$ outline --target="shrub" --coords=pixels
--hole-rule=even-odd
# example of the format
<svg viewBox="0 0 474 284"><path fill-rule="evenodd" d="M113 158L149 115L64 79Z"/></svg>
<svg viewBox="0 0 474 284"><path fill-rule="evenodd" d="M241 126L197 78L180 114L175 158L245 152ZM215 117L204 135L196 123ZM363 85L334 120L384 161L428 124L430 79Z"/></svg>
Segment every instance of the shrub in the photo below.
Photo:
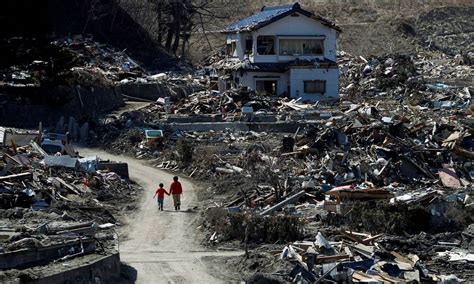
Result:
<svg viewBox="0 0 474 284"><path fill-rule="evenodd" d="M177 143L176 152L177 150L178 158L179 162L184 165L188 165L192 162L193 158L193 148L189 141L185 139L179 139Z"/></svg>
<svg viewBox="0 0 474 284"><path fill-rule="evenodd" d="M303 236L303 227L304 223L301 218L293 216L270 216L262 217L258 215L253 215L241 213L229 213L222 209L212 209L207 212L207 220L211 226L225 241L236 240L244 241L246 229L248 225L248 242L253 243L265 243L286 242L296 241Z"/></svg>

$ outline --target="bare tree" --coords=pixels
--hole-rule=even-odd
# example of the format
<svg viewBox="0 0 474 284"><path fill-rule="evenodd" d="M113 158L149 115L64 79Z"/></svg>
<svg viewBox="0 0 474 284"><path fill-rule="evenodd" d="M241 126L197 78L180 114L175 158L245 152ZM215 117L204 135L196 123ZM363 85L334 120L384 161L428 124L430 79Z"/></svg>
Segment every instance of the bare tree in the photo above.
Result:
<svg viewBox="0 0 474 284"><path fill-rule="evenodd" d="M189 40L193 33L198 30L202 32L207 29L209 23L216 20L225 18L225 16L221 16L217 13L219 4L214 3L217 1L201 0L148 0L154 4L154 8L157 19L157 40L169 51L177 55L180 53L183 57L186 53L189 45Z"/></svg>

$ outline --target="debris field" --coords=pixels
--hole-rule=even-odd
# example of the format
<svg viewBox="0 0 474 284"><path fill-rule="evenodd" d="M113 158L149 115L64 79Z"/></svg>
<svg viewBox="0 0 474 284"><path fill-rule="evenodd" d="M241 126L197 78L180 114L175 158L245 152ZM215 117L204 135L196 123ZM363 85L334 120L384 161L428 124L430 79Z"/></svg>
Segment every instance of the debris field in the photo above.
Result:
<svg viewBox="0 0 474 284"><path fill-rule="evenodd" d="M237 249L245 251L245 256L223 260L229 270L236 271L249 283L467 283L474 282L474 200L473 195L474 173L474 124L472 52L459 53L442 40L451 33L437 35L436 46L448 52L420 51L414 54L391 54L362 57L339 51L337 55L340 74L340 100L315 103L261 94L240 86L221 93L216 90L216 69L245 67L245 62L226 61L219 55L209 56L206 67L192 72L186 65L169 72L149 72L125 52L95 41L91 36L78 35L48 40L17 37L0 39L0 118L11 106L49 103L56 111L71 101L79 115L71 114L68 124L60 117L51 136L40 127L32 132L0 128L0 279L4 282L32 281L118 252L117 227L121 226L121 217L134 211L142 188L128 179L126 164L82 156L65 142L45 137L65 136L112 152L145 160L151 166L194 179L199 185L201 222L197 226L205 236L201 243L211 249ZM142 107L98 117L101 112L124 104L142 102ZM32 88L51 89L69 87L69 92L47 92L48 98L25 92ZM103 87L113 99L97 102L95 94ZM24 110L17 115L31 115ZM431 25L421 27L428 31Z"/></svg>
<svg viewBox="0 0 474 284"><path fill-rule="evenodd" d="M116 163L101 160L96 157L81 158L76 156L74 151L70 149L52 155L45 151L46 146L41 132L24 132L2 129L2 143L0 147L0 186L1 194L0 221L1 249L0 258L2 282L12 283L19 280L31 281L56 273L67 270L69 266L80 265L118 252L118 237L115 227L121 225L120 216L135 209L134 204L140 194L140 187L126 179L127 172L123 170L118 171L122 176L110 170Z"/></svg>
<svg viewBox="0 0 474 284"><path fill-rule="evenodd" d="M203 183L201 199L205 208L201 228L209 237L202 242L211 247L236 247L247 250L244 258L228 260L229 266L247 276L250 282L259 280L298 281L305 283L333 282L416 283L455 283L473 280L472 185L474 181L473 146L472 67L461 60L436 53L363 58L341 52L339 57L341 72L341 100L339 104L310 103L284 98L269 98L241 88L220 94L210 89L193 93L186 96L172 94L169 99L161 99L138 110L128 111L117 117L106 117L91 131L90 142L101 145L110 151L146 160L153 166L186 175ZM182 79L194 84L211 83L210 78L197 74L193 78Z"/></svg>

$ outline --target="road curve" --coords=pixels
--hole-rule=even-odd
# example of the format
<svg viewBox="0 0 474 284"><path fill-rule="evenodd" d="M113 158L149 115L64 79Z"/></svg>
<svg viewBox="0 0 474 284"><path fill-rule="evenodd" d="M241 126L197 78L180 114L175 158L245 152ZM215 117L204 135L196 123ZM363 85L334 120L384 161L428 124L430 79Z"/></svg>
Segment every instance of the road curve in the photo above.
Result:
<svg viewBox="0 0 474 284"><path fill-rule="evenodd" d="M156 201L152 199L155 189L160 182L165 184L165 189L169 188L173 175L164 171L145 165L141 161L123 156L116 156L97 149L77 148L81 156L99 156L101 159L128 162L130 177L144 188L143 194L140 198L138 212L127 221L126 239L120 242L120 255L123 262L134 268L137 272L136 283L220 283L229 282L229 279L219 279L223 277L218 268L210 270L202 261L202 257L237 256L243 252L222 252L205 250L199 243L199 238L196 234L196 229L198 225L198 214L187 210L197 205L196 190L191 181L181 178L183 192L181 212L174 212L172 198L165 196L164 211L158 211Z"/></svg>

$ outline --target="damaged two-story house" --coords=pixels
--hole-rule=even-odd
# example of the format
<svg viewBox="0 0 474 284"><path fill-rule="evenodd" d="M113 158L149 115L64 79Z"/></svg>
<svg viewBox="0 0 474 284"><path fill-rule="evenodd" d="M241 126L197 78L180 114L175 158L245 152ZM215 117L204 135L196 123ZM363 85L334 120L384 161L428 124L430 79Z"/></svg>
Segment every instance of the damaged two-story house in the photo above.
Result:
<svg viewBox="0 0 474 284"><path fill-rule="evenodd" d="M337 99L339 95L339 72L336 60L336 38L340 29L333 23L301 8L300 4L296 3L291 5L272 7L263 7L259 13L231 24L222 31L226 36L227 50L226 58L214 66L219 72L219 90L223 91L236 86L246 86L258 93L264 93L277 96L287 96L295 99L300 98L304 101L320 101Z"/></svg>

